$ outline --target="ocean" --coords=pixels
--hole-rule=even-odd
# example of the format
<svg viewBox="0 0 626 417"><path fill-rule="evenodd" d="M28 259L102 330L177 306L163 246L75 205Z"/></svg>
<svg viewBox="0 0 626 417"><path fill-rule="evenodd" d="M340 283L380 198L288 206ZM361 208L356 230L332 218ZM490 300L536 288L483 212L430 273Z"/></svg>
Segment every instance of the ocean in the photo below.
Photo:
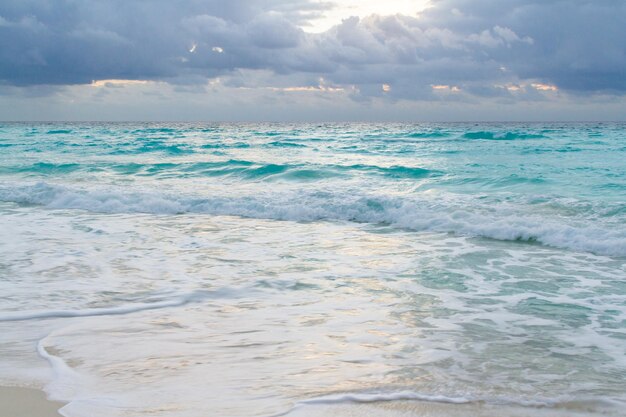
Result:
<svg viewBox="0 0 626 417"><path fill-rule="evenodd" d="M626 123L287 124L169 123L0 123L0 385L39 386L53 399L67 403L60 411L65 417L348 416L625 416L626 404Z"/></svg>

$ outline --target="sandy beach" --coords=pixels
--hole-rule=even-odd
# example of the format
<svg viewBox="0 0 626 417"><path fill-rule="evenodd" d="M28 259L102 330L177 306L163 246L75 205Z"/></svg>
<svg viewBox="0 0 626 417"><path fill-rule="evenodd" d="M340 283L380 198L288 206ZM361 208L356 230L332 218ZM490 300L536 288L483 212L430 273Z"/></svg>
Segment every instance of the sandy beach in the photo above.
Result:
<svg viewBox="0 0 626 417"><path fill-rule="evenodd" d="M48 400L44 392L36 389L16 387L0 387L0 412L3 417L61 417L58 411L64 404Z"/></svg>
<svg viewBox="0 0 626 417"><path fill-rule="evenodd" d="M353 416L374 415L394 416L455 417L495 417L505 415L512 417L557 417L588 416L587 411L583 405L573 403L562 407L554 408L527 408L503 405L467 404L449 404L434 402L408 401L388 402L384 401L377 403L320 404L310 408L296 407L288 412L295 417ZM48 400L44 392L37 389L17 387L0 387L0 417L63 417L58 411L64 404L59 402ZM615 415L607 411L609 415Z"/></svg>

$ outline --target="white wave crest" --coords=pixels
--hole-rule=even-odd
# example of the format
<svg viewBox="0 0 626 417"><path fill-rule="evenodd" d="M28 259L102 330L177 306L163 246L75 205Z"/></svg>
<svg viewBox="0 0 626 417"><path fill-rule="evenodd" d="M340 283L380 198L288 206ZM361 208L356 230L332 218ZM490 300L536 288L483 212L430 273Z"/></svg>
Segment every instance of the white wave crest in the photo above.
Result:
<svg viewBox="0 0 626 417"><path fill-rule="evenodd" d="M143 213L166 214L201 213L216 215L230 215L254 218L297 221L310 221L321 220L387 224L415 231L431 231L483 237L500 240L536 242L554 247L612 256L626 256L626 228L614 226L620 221L604 222L595 218L572 218L556 215L534 214L532 206L513 205L503 203L493 204L485 203L471 196L457 199L426 197L422 195L392 196L353 193L348 191L312 191L269 193L237 197L225 195L216 195L208 197L180 196L154 192L131 193L112 188L92 190L77 189L44 183L31 185L11 186L0 186L0 201L42 206L53 209L76 209L106 213Z"/></svg>
<svg viewBox="0 0 626 417"><path fill-rule="evenodd" d="M463 397L450 397L442 395L431 395L408 391L398 391L400 392L378 393L348 393L318 397L297 402L302 405L323 404L362 403L384 402L393 401L415 401L436 402L456 404L462 404L469 403L473 400Z"/></svg>
<svg viewBox="0 0 626 417"><path fill-rule="evenodd" d="M457 405L487 403L487 404L528 408L547 408L556 410L556 413L547 415L564 415L560 411L586 409L592 407L607 411L607 415L615 415L611 412L622 409L624 405L623 401L609 399L575 398L565 396L558 398L545 398L537 397L532 399L515 397L484 397L450 396L438 394L428 394L407 390L403 391L377 392L358 392L327 395L298 401L288 410L270 417L280 417L290 415L295 411L307 406L344 405L352 404L403 401L416 401L430 403L441 403Z"/></svg>
<svg viewBox="0 0 626 417"><path fill-rule="evenodd" d="M35 311L26 311L6 312L0 315L0 322L19 321L38 319L63 318L86 317L112 315L123 315L141 311L183 306L187 304L200 302L217 294L216 292L198 290L190 293L178 296L168 300L149 303L138 303L116 307L83 309L79 310L57 310Z"/></svg>

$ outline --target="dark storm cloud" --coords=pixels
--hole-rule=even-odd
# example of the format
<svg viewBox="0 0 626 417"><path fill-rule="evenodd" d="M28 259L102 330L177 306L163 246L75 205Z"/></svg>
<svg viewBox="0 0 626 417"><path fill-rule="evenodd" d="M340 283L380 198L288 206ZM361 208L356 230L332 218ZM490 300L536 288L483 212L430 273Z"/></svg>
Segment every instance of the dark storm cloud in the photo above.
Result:
<svg viewBox="0 0 626 417"><path fill-rule="evenodd" d="M620 93L626 91L626 1L554 0L439 0L418 17L396 15L349 18L325 33L317 34L305 33L300 27L332 5L310 0L204 0L117 0L107 1L85 0L4 0L0 5L0 79L5 85L80 84L99 79L153 79L178 84L201 83L210 78L224 75L235 78L245 70L265 70L274 73L277 79L309 81L322 77L330 83L356 86L356 99L379 95L405 99L436 99L447 90L434 91L433 86L444 85L477 96L509 96L513 93L503 86L534 82L553 84L566 91L587 92L609 91ZM382 91L381 84L389 84L391 91Z"/></svg>
<svg viewBox="0 0 626 417"><path fill-rule="evenodd" d="M536 78L551 82L566 90L590 91L605 90L625 91L626 86L626 3L622 0L510 0L504 1L440 0L424 16L428 25L444 26L457 33L478 31L482 28L497 25L508 28L518 34L523 34L533 39L532 48L508 48L492 52L490 56L501 62L521 78Z"/></svg>
<svg viewBox="0 0 626 417"><path fill-rule="evenodd" d="M104 1L86 0L82 1L7 0L0 3L0 79L15 85L44 84L68 84L87 83L94 79L124 78L129 79L152 79L175 78L186 73L189 68L195 68L208 77L236 67L265 67L262 49L278 49L296 46L303 33L296 25L314 14L324 4L314 4L307 0L297 1L220 1L118 0ZM204 47L202 59L188 52L194 44ZM226 57L216 57L212 47L229 48Z"/></svg>

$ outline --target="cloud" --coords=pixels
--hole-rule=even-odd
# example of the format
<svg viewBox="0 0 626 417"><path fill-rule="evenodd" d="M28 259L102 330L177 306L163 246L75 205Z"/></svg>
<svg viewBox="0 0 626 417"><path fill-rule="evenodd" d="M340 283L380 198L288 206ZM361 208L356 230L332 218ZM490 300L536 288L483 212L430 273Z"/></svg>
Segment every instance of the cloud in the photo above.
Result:
<svg viewBox="0 0 626 417"><path fill-rule="evenodd" d="M418 16L391 15L387 16L350 17L323 33L307 33L302 28L331 8L333 4L312 0L153 0L148 2L136 0L83 1L5 0L0 5L0 83L6 86L61 85L91 84L94 80L143 80L162 81L175 85L204 85L210 79L220 77L228 85L244 85L253 88L255 70L271 76L261 88L317 88L321 77L330 85L350 91L353 100L362 101L378 97L394 100L463 100L471 97L507 97L511 99L541 99L547 94L624 94L626 90L626 27L626 3L618 0L509 0L437 0ZM450 86L445 91L431 86ZM551 88L532 88L533 84Z"/></svg>
<svg viewBox="0 0 626 417"><path fill-rule="evenodd" d="M477 2L468 0L440 0L423 15L430 25L444 26L456 33L469 32L482 33L484 27L495 26L512 31L515 37L500 30L499 36L510 43L512 47L490 52L489 56L498 61L521 79L533 79L557 85L562 90L581 93L612 91L621 94L626 90L626 48L622 40L626 37L626 28L623 23L626 18L626 3L618 0L599 1L581 0L512 0L504 2L495 0ZM447 11L456 9L460 17L450 16ZM528 43L512 42L517 38Z"/></svg>
<svg viewBox="0 0 626 417"><path fill-rule="evenodd" d="M83 84L95 79L173 79L186 76L190 71L210 77L237 68L255 68L270 67L263 57L264 49L279 49L297 46L302 30L297 26L318 4L308 0L294 1L235 0L227 2L217 0L199 1L193 0L165 1L112 0L105 2L90 0L79 1L60 0L53 3L43 0L7 0L0 3L0 80L10 85L56 84ZM212 52L216 46L228 52L228 57L216 61L207 51ZM194 59L189 58L189 50L195 44L197 49Z"/></svg>

